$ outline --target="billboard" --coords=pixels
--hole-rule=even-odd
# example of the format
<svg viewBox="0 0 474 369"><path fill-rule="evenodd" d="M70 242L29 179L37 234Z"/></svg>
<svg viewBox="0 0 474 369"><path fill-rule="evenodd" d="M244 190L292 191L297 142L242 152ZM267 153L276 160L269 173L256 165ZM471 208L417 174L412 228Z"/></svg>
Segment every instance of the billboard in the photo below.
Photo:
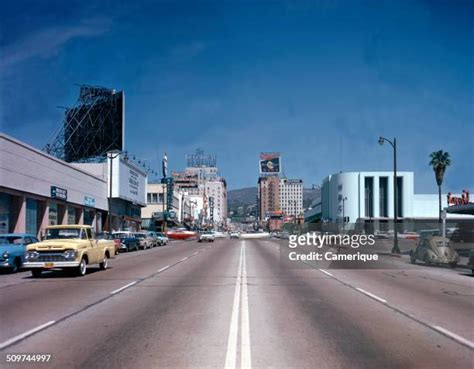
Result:
<svg viewBox="0 0 474 369"><path fill-rule="evenodd" d="M281 171L281 160L280 153L261 153L260 156L260 173L263 174L279 174Z"/></svg>
<svg viewBox="0 0 474 369"><path fill-rule="evenodd" d="M146 206L146 189L147 175L142 170L120 156L118 156L113 159L108 158L109 166L112 160L112 198L120 198L142 206Z"/></svg>
<svg viewBox="0 0 474 369"><path fill-rule="evenodd" d="M86 159L100 156L105 157L107 152L115 150L123 151L124 145L124 92L113 90L101 87L85 86L81 86L79 99L75 106L66 110L64 121L64 160L67 162L84 161Z"/></svg>

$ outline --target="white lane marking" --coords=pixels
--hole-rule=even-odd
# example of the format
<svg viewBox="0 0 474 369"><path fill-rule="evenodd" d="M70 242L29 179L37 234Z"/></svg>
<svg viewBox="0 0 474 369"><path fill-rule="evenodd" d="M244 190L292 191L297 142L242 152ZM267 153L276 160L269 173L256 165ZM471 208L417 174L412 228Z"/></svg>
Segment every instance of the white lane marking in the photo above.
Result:
<svg viewBox="0 0 474 369"><path fill-rule="evenodd" d="M199 253L200 252L195 252L191 255L198 255Z"/></svg>
<svg viewBox="0 0 474 369"><path fill-rule="evenodd" d="M251 355L249 319L248 294L246 262L246 248L245 241L243 241L243 254L242 277L242 306L241 329L241 368L250 369L251 367Z"/></svg>
<svg viewBox="0 0 474 369"><path fill-rule="evenodd" d="M184 257L186 258L183 258L180 260L181 262L187 260L188 258L189 257Z"/></svg>
<svg viewBox="0 0 474 369"><path fill-rule="evenodd" d="M333 277L333 274L330 273L323 269L320 269L318 270L329 276Z"/></svg>
<svg viewBox="0 0 474 369"><path fill-rule="evenodd" d="M2 349L15 343L16 342L21 340L33 334L50 326L54 324L57 321L50 321L30 330L14 337L0 344L0 349Z"/></svg>
<svg viewBox="0 0 474 369"><path fill-rule="evenodd" d="M164 271L170 267L169 265L167 266L166 266L162 268L157 271L159 273Z"/></svg>
<svg viewBox="0 0 474 369"><path fill-rule="evenodd" d="M229 333L225 364L225 369L234 369L236 366L237 340L238 336L238 325L239 315L240 301L241 291L242 263L243 249L241 245L239 263L237 277L235 287L231 319Z"/></svg>
<svg viewBox="0 0 474 369"><path fill-rule="evenodd" d="M386 302L387 304L387 300L383 299L384 298L378 297L378 296L360 288L357 288L355 289L362 293L376 300L385 304Z"/></svg>
<svg viewBox="0 0 474 369"><path fill-rule="evenodd" d="M450 331L442 327L434 325L431 325L431 327L444 335L449 337L458 342L472 349L474 349L474 342L470 341L469 340Z"/></svg>
<svg viewBox="0 0 474 369"><path fill-rule="evenodd" d="M122 287L111 292L110 294L115 294L131 286L132 286L138 282L139 281L136 281L132 282Z"/></svg>

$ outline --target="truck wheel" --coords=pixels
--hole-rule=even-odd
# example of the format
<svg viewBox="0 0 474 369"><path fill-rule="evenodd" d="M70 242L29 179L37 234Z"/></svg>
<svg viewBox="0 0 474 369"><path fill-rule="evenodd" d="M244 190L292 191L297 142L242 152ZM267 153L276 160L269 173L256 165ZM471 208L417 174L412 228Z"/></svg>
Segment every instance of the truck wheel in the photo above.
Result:
<svg viewBox="0 0 474 369"><path fill-rule="evenodd" d="M108 260L106 255L104 255L104 259L103 262L99 263L99 266L101 270L106 270L108 267Z"/></svg>
<svg viewBox="0 0 474 369"><path fill-rule="evenodd" d="M31 271L33 278L40 278L42 274L42 270L40 269L32 269Z"/></svg>
<svg viewBox="0 0 474 369"><path fill-rule="evenodd" d="M85 259L86 258L82 258L80 263L78 267L77 265L75 272L76 276L83 276L86 274L87 270L87 263Z"/></svg>

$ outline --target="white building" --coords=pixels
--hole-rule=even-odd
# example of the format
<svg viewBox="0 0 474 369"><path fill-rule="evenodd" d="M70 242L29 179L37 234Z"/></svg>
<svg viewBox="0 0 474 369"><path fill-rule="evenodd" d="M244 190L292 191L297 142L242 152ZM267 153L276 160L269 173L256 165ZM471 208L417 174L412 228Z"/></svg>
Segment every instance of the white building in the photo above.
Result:
<svg viewBox="0 0 474 369"><path fill-rule="evenodd" d="M281 209L285 215L290 216L300 216L303 212L303 181L300 179L290 179L282 178L280 181L280 203Z"/></svg>
<svg viewBox="0 0 474 369"><path fill-rule="evenodd" d="M315 209L321 209L320 219L331 222L343 222L343 217L347 223L374 221L386 222L394 217L394 206L393 199L394 193L393 172L343 172L330 175L323 180L321 191L321 206L315 205ZM438 194L414 194L414 172L397 172L397 217L408 219L438 219ZM447 196L442 194L442 208L447 206ZM312 209L311 217L315 215Z"/></svg>
<svg viewBox="0 0 474 369"><path fill-rule="evenodd" d="M205 181L205 198L207 198L207 204L208 208L207 213L207 219L211 220L211 216L214 224L221 224L225 225L227 217L227 190L226 183L224 179L216 179L216 180Z"/></svg>

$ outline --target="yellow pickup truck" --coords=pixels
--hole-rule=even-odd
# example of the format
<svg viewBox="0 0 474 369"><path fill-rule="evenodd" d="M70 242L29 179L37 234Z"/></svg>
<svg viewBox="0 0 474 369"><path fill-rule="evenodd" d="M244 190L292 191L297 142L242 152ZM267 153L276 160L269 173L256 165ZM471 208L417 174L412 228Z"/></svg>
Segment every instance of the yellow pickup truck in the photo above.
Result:
<svg viewBox="0 0 474 369"><path fill-rule="evenodd" d="M96 240L94 231L91 226L83 225L58 225L45 228L43 239L41 242L31 244L27 246L23 267L30 269L34 278L41 277L42 271L54 269L67 269L73 271L76 276L84 276L89 265L99 264L100 269L105 270L108 266L108 259L115 257L115 245L113 240Z"/></svg>

